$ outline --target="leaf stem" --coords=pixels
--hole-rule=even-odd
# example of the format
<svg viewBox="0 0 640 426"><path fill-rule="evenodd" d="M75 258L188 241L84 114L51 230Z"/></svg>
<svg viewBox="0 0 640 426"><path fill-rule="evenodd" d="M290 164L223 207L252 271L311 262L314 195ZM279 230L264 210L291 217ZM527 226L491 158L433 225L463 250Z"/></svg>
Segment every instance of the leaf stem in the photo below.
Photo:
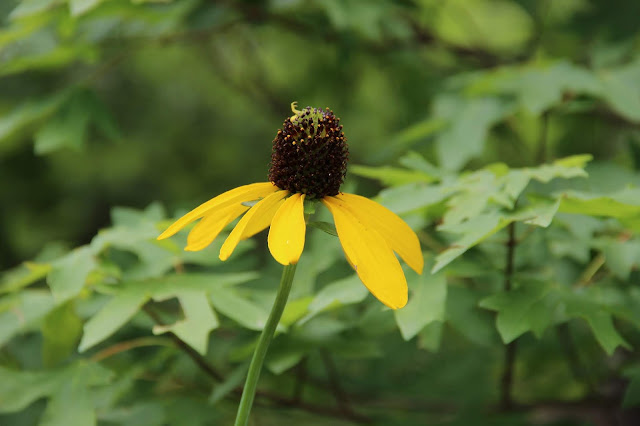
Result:
<svg viewBox="0 0 640 426"><path fill-rule="evenodd" d="M267 351L283 312L285 308L295 273L296 265L292 264L284 267L280 284L273 306L263 330L261 334L250 365L237 414L235 422L235 426L246 426L256 392L256 387Z"/></svg>
<svg viewBox="0 0 640 426"><path fill-rule="evenodd" d="M596 274L599 270L606 262L606 258L603 253L599 253L587 266L576 283L575 282L574 287L582 286L586 286L590 284Z"/></svg>

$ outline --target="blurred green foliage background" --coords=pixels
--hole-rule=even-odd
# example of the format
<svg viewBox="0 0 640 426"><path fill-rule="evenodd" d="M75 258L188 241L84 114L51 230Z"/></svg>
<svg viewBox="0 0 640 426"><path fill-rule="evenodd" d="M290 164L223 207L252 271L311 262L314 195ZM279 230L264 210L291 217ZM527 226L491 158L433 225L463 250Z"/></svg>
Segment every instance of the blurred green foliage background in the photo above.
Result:
<svg viewBox="0 0 640 426"><path fill-rule="evenodd" d="M173 208L190 206L229 187L266 179L271 141L294 99L305 105L329 106L342 118L350 143L352 163L376 164L391 163L409 147L428 154L433 150L428 131L438 129L432 120L441 114L444 121L468 118L468 126L455 135L462 146L466 139L481 138L504 114L497 105L475 105L467 112L439 97L459 81L481 71L494 70L497 81L506 79L499 72L505 66L524 66L519 84L538 96L562 103L554 91L570 97L572 78L569 70L557 69L558 78L568 81L555 83L552 65L558 60L602 71L628 63L637 47L636 2L563 1L269 1L25 1L6 1L1 5L4 24L2 36L0 153L2 189L2 266L7 267L35 255L44 244L60 239L73 245L86 242L98 228L107 225L110 205L141 207L160 199ZM552 155L591 151L605 158L625 155L632 127L616 114L590 114L596 106L586 106L552 127ZM490 135L487 147L475 153L476 161L504 160L512 166L529 165L535 158L530 149L514 142L516 131L535 141L535 123L528 129L514 129L504 122ZM615 88L631 98L635 74L630 69ZM638 118L637 99L626 110L629 118ZM541 76L523 74L537 67L549 70ZM452 165L458 168L468 162L464 155Z"/></svg>
<svg viewBox="0 0 640 426"><path fill-rule="evenodd" d="M371 322L356 331L365 360L347 355L339 364L350 400L339 391L333 420L314 405L300 408L299 400L271 401L254 424L330 424L372 421L377 424L556 424L631 425L640 420L632 405L640 401L640 364L636 367L640 304L629 303L623 316L633 325L620 325L621 304L637 300L640 216L637 186L640 182L640 1L616 0L2 0L0 12L0 271L4 271L0 314L7 316L28 285L42 290L45 269L18 285L13 277L24 261L50 262L77 246L89 244L100 230L116 224L148 241L165 214L154 202L160 200L172 217L232 187L266 180L273 138L295 99L303 106L331 107L341 119L350 147L351 168L346 185L364 195L381 194L381 200L421 230L426 257L443 267L463 252L445 252L452 238L435 232L438 225L470 223L467 230L449 229L468 238L464 252L497 232L496 236L448 270L448 296L435 308L427 296L424 309L443 309L434 318L415 308L410 318L428 315L414 334L403 327L403 320L367 301L341 316L341 324L326 316L315 328L319 343L282 355L286 362L265 379L274 389L290 385L306 369L317 372L328 366L322 329L338 335L364 318ZM198 382L191 360L145 351L110 365L123 389L95 405L99 424L227 424L236 401L227 394L239 381L213 399L226 401L215 410L199 397L204 385L165 381L151 390L153 379L125 385L142 366ZM518 251L515 268L527 279L574 281L591 265L609 273L595 276L619 293L580 292L562 315L584 319L577 325L565 317L552 323L560 337L534 321L510 332L493 323L494 313L517 302L486 297L501 294L507 224L532 220L517 209L516 200L524 188L552 204L537 204L536 196L517 203L535 211L535 225L547 228L558 210L560 215L555 229L529 231L531 222L519 229L534 236ZM71 307L55 302L57 316L76 309L81 320L51 333L71 335L69 357L48 363L24 356L43 345L42 315L18 325L0 324L1 364L14 370L70 365L61 374L91 375L89 387L113 382L101 363L75 364L82 325L99 310L100 302L83 308L84 300ZM338 242L321 236L310 253L327 259L308 268L319 276L298 291L307 304L323 286L345 276L328 267L340 256ZM279 273L268 254L264 238L257 238L254 253L231 268L192 258L197 272L257 270L272 285ZM204 354L237 377L255 330L232 324L223 332L241 340ZM71 424L48 411L42 419L44 390L23 404L4 404L1 424ZM505 344L528 331L520 341L515 390L519 402L505 401L501 382ZM591 154L588 179L578 180L588 156L539 170L541 164L577 154ZM148 317L110 343L129 337L151 336ZM26 383L4 371L5 379L23 383L25 395L36 387L58 389L41 377ZM101 252L94 255L127 273L133 261ZM304 396L315 405L332 404L331 393L311 389ZM466 190L489 194L483 202L453 197ZM172 261L164 259L159 273L137 272L154 279L166 274ZM339 300L346 305L363 301L356 289ZM442 198L421 190L434 182L441 184ZM396 324L409 340L421 331L420 349L400 337ZM121 394L131 396L129 411L118 408ZM456 222L451 213L455 207L469 214ZM525 304L541 297L536 291L522 295ZM512 216L491 216L497 208L515 212ZM93 413L72 424L96 423ZM573 306L597 306L592 316ZM513 181L527 175L524 186L515 191ZM144 262L145 245L131 249ZM436 318L449 328L427 328ZM467 221L477 216L490 220L479 225ZM553 192L566 189L584 191L580 195ZM486 172L496 176L472 186ZM335 383L309 374L328 388ZM111 209L122 205L145 213ZM574 339L578 350L561 344ZM532 170L509 176L510 169ZM571 183L546 182L566 177Z"/></svg>

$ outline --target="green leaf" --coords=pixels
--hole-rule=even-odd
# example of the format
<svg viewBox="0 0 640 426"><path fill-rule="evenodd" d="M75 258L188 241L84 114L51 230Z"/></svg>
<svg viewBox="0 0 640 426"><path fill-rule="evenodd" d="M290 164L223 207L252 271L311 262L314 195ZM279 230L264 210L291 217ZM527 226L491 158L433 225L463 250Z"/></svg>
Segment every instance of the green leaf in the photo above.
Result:
<svg viewBox="0 0 640 426"><path fill-rule="evenodd" d="M24 262L23 264L12 270L4 272L0 280L0 293L4 293L16 291L28 286L40 280L45 278L47 274L51 271L52 266L47 263Z"/></svg>
<svg viewBox="0 0 640 426"><path fill-rule="evenodd" d="M242 326L251 330L261 331L266 323L268 313L259 306L240 296L231 289L220 287L211 288L209 299L210 298L211 303L218 312L235 321Z"/></svg>
<svg viewBox="0 0 640 426"><path fill-rule="evenodd" d="M81 336L83 326L82 321L76 313L74 304L70 301L59 306L48 314L44 320L42 325L43 347L43 365L46 367L51 367L60 363L69 357L75 350L78 342Z"/></svg>
<svg viewBox="0 0 640 426"><path fill-rule="evenodd" d="M223 273L219 274L205 273L187 273L167 275L165 277L152 279L136 283L135 285L143 289L151 294L155 300L165 300L169 298L174 297L185 292L204 292L224 290L228 287L247 282L258 278L259 274L252 272L241 272L237 273Z"/></svg>
<svg viewBox="0 0 640 426"><path fill-rule="evenodd" d="M23 291L4 297L0 301L0 347L7 342L16 334L33 326L37 323L54 308L54 301L49 292L41 290L23 290Z"/></svg>
<svg viewBox="0 0 640 426"><path fill-rule="evenodd" d="M520 51L525 45L533 33L534 23L527 11L517 3L501 0L448 0L435 10L435 30L439 37L450 43L466 47L474 47L492 51L507 53Z"/></svg>
<svg viewBox="0 0 640 426"><path fill-rule="evenodd" d="M633 267L637 264L640 257L640 241L622 241L610 238L601 238L596 241L594 245L604 253L607 266L615 276L625 281L629 279Z"/></svg>
<svg viewBox="0 0 640 426"><path fill-rule="evenodd" d="M76 150L80 150L84 145L87 134L90 117L90 111L87 104L87 98L79 93L75 93L59 110L56 115L49 120L35 135L35 153L39 155L47 154L59 149L66 147Z"/></svg>
<svg viewBox="0 0 640 426"><path fill-rule="evenodd" d="M308 314L299 323L305 323L319 313L346 305L358 303L362 301L367 297L368 291L356 274L350 276L331 283L319 290L308 307Z"/></svg>
<svg viewBox="0 0 640 426"><path fill-rule="evenodd" d="M60 384L54 395L50 400L44 413L40 421L39 425L44 426L91 426L96 425L96 416L91 396L82 382L79 383L75 380L69 380Z"/></svg>
<svg viewBox="0 0 640 426"><path fill-rule="evenodd" d="M436 262L432 269L432 273L436 273L440 270L472 247L494 234L509 224L511 222L502 218L496 214L481 214L463 223L448 227L440 227L444 231L452 232L463 235L435 258Z"/></svg>
<svg viewBox="0 0 640 426"><path fill-rule="evenodd" d="M100 311L85 323L83 336L78 350L82 352L106 339L131 319L150 298L157 300L165 300L175 297L186 303L185 313L189 326L177 324L177 329L172 331L182 334L196 350L201 351L206 344L206 337L213 328L217 327L217 318L209 305L204 302L195 300L201 297L205 299L207 293L223 294L222 298L231 292L226 287L249 281L257 277L256 273L247 273L209 274L178 274L150 280L137 282L124 282L115 288L115 295L103 307ZM236 305L230 305L218 311L224 313L228 311L234 312ZM193 322L204 321L195 330L188 328ZM234 302L238 301L234 297L228 296ZM236 316L242 316L244 311L240 311ZM212 303L217 309L216 304Z"/></svg>
<svg viewBox="0 0 640 426"><path fill-rule="evenodd" d="M60 374L44 372L25 372L9 369L0 365L0 413L16 412L22 410L35 401L52 393L58 386Z"/></svg>
<svg viewBox="0 0 640 426"><path fill-rule="evenodd" d="M358 176L374 179L379 181L386 186L394 186L417 182L432 182L434 178L420 171L410 170L387 166L377 167L372 167L357 165L351 165L349 168L349 172Z"/></svg>
<svg viewBox="0 0 640 426"><path fill-rule="evenodd" d="M185 319L170 325L156 326L152 329L154 334L161 334L170 331L174 333L193 348L203 355L207 352L209 337L209 333L220 325L218 320L208 301L205 292L185 292L178 295L178 299L180 302Z"/></svg>
<svg viewBox="0 0 640 426"><path fill-rule="evenodd" d="M427 325L419 332L418 337L418 347L432 352L436 352L439 350L442 338L442 334L444 326L444 323L440 321L434 321Z"/></svg>
<svg viewBox="0 0 640 426"><path fill-rule="evenodd" d="M505 344L509 343L527 331L531 331L539 338L551 323L554 304L552 299L544 299L549 291L549 285L537 283L526 283L517 288L490 296L480 301L479 307L497 311L496 326Z"/></svg>
<svg viewBox="0 0 640 426"><path fill-rule="evenodd" d="M416 277L418 278L409 286L412 290L412 296L409 300L408 304L404 308L394 311L395 318L404 340L410 340L415 336L426 326L435 321L444 321L447 292L447 286L444 274L431 275L424 274Z"/></svg>
<svg viewBox="0 0 640 426"><path fill-rule="evenodd" d="M535 201L523 208L517 210L507 217L515 221L521 221L527 224L533 225L546 228L550 225L560 206L560 200L552 200L540 199Z"/></svg>
<svg viewBox="0 0 640 426"><path fill-rule="evenodd" d="M443 119L429 119L417 122L399 132L385 147L381 149L379 153L375 158L381 160L385 160L398 154L406 151L408 148L428 139L447 125L447 120ZM407 167L417 170L419 169L403 164ZM430 175L432 174L426 171L426 174ZM420 170L424 172L425 170Z"/></svg>
<svg viewBox="0 0 640 426"><path fill-rule="evenodd" d="M56 390L50 396L49 402L40 422L41 425L52 426L88 426L96 424L96 414L91 390L92 386L107 384L111 378L111 372L96 364L91 364L84 362L79 362L67 370L63 374Z"/></svg>
<svg viewBox="0 0 640 426"><path fill-rule="evenodd" d="M309 226L319 229L324 232L330 235L338 237L337 231L334 224L328 223L330 222L318 221L313 221L306 224Z"/></svg>
<svg viewBox="0 0 640 426"><path fill-rule="evenodd" d="M80 361L57 369L40 371L23 371L11 370L0 366L0 412L4 413L20 411L38 399L45 397L49 397L49 403L40 424L55 425L75 425L82 426L95 424L95 416L91 388L107 384L111 379L112 375L110 371L98 365L84 361Z"/></svg>
<svg viewBox="0 0 640 426"><path fill-rule="evenodd" d="M447 291L446 322L468 339L477 344L487 346L497 341L497 336L495 330L493 315L478 307L479 300L486 294L478 291L464 287L452 285L448 287Z"/></svg>
<svg viewBox="0 0 640 426"><path fill-rule="evenodd" d="M630 350L631 347L617 331L614 326L611 313L608 312L606 308L599 303L589 298L589 296L573 292L565 292L563 299L566 305L566 314L570 317L579 317L586 320L594 335L597 341L610 356L619 345Z"/></svg>
<svg viewBox="0 0 640 426"><path fill-rule="evenodd" d="M0 71L0 76L8 76L31 70L44 70L61 68L77 61L81 61L89 63L94 62L98 54L95 45L77 43L72 45L55 45L43 52L42 49L24 49L20 51L20 55L13 56L10 61L6 61Z"/></svg>
<svg viewBox="0 0 640 426"><path fill-rule="evenodd" d="M36 126L55 112L66 99L68 95L67 91L42 99L27 101L20 105L16 106L9 112L0 116L0 152L9 147L8 143L27 133L32 127Z"/></svg>
<svg viewBox="0 0 640 426"><path fill-rule="evenodd" d="M279 335L270 347L265 363L270 372L274 374L279 375L297 365L314 346L305 341L303 336Z"/></svg>
<svg viewBox="0 0 640 426"><path fill-rule="evenodd" d="M90 272L96 268L97 264L93 253L89 246L85 246L74 250L67 255L57 261L53 262L51 271L47 277L47 282L56 301L61 303L78 295L82 289Z"/></svg>
<svg viewBox="0 0 640 426"><path fill-rule="evenodd" d="M562 195L559 211L565 213L580 214L594 216L601 216L619 218L631 217L640 215L640 203L628 204L607 196L601 196L574 191L568 191Z"/></svg>
<svg viewBox="0 0 640 426"><path fill-rule="evenodd" d="M580 154L562 158L554 161L552 165L560 168L557 173L559 173L554 177L572 177L576 174L580 174L580 170L574 170L577 169L584 169L589 162L593 160L593 156L590 154ZM573 170L568 171L569 175L564 174L568 172L563 172L562 168L568 168Z"/></svg>
<svg viewBox="0 0 640 426"><path fill-rule="evenodd" d="M208 400L209 404L216 404L242 384L245 378L249 365L248 361L236 367L226 378L222 383L215 385L211 394Z"/></svg>
<svg viewBox="0 0 640 426"><path fill-rule="evenodd" d="M458 170L470 160L482 153L489 129L502 118L512 111L512 106L495 98L475 98L469 99L455 98L448 96L436 97L434 114L438 117L449 118L449 127L440 134L436 141L436 148L441 167L448 170Z"/></svg>
<svg viewBox="0 0 640 426"><path fill-rule="evenodd" d="M600 72L600 78L604 88L603 95L614 111L631 121L636 122L640 122L640 88L637 83L640 79L640 58L626 65L616 69L607 70Z"/></svg>
<svg viewBox="0 0 640 426"><path fill-rule="evenodd" d="M423 183L413 183L386 189L380 192L379 197L379 202L397 214L402 214L431 205L439 203L447 197L447 193L440 185L427 185Z"/></svg>
<svg viewBox="0 0 640 426"><path fill-rule="evenodd" d="M85 323L83 335L78 350L83 352L101 342L110 336L126 323L137 313L141 306L149 300L150 295L133 285L122 285L123 289L118 292L115 297L111 298L96 315L92 317Z"/></svg>
<svg viewBox="0 0 640 426"><path fill-rule="evenodd" d="M10 16L11 19L23 18L26 17L43 12L65 3L65 0L25 0L20 2L16 8L11 11Z"/></svg>
<svg viewBox="0 0 640 426"><path fill-rule="evenodd" d="M73 17L79 16L89 11L98 5L104 0L69 0L69 6L71 14Z"/></svg>
<svg viewBox="0 0 640 426"><path fill-rule="evenodd" d="M75 90L57 112L35 135L35 153L40 155L49 153L62 148L68 148L78 151L85 145L90 123L94 123L106 137L112 140L117 140L122 137L109 112L94 92L87 90Z"/></svg>
<svg viewBox="0 0 640 426"><path fill-rule="evenodd" d="M539 115L546 110L561 102L565 93L569 91L573 93L585 93L596 95L601 92L601 86L597 78L589 71L583 68L575 66L567 62L562 61L553 65L526 69L519 76L519 98L524 108L534 115Z"/></svg>
<svg viewBox="0 0 640 426"><path fill-rule="evenodd" d="M300 298L293 300L289 300L286 305L281 318L280 323L288 327L296 322L301 319L304 315L308 313L308 308L313 299L312 295L306 297Z"/></svg>
<svg viewBox="0 0 640 426"><path fill-rule="evenodd" d="M426 160L423 156L413 151L409 151L409 152L399 159L399 163L404 166L412 170L418 171L432 178L432 180L437 180L442 176L442 172L437 168Z"/></svg>
<svg viewBox="0 0 640 426"><path fill-rule="evenodd" d="M625 391L624 398L622 402L622 407L628 408L634 406L640 405L640 366L634 366L634 367L626 369L623 374L629 379L629 383Z"/></svg>
<svg viewBox="0 0 640 426"><path fill-rule="evenodd" d="M584 169L586 163L592 160L592 155L576 155L557 160L551 164L544 164L536 168L531 168L523 169L531 178L541 182L546 183L555 178L564 178L566 179L578 177L587 177L587 174Z"/></svg>

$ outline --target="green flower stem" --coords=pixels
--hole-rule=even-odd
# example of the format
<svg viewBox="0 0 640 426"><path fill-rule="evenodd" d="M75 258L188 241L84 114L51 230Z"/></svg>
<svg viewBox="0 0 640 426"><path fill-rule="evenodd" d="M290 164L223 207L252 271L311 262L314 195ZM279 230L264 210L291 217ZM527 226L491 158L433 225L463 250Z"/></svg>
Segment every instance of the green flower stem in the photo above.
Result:
<svg viewBox="0 0 640 426"><path fill-rule="evenodd" d="M256 390L256 387L267 351L281 317L285 308L295 273L296 265L292 264L284 267L280 285L273 306L259 340L251 361L236 418L235 426L246 426L252 406Z"/></svg>

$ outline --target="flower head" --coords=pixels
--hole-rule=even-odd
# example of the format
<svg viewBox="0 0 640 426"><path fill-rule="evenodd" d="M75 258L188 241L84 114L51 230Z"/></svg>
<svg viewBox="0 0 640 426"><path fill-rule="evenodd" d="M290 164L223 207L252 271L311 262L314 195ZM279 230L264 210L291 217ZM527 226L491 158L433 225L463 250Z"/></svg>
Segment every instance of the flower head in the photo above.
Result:
<svg viewBox="0 0 640 426"><path fill-rule="evenodd" d="M226 192L202 204L179 219L163 232L157 239L169 238L194 220L201 219L190 232L185 250L196 251L207 247L227 225L243 215L223 244L219 256L223 261L228 259L239 242L269 227L268 247L275 260L284 265L297 263L304 248L306 227L304 209L304 201L320 201L333 215L337 233L347 259L369 291L383 303L393 309L400 308L406 304L408 290L405 276L395 253L418 273L423 273L423 258L417 236L406 223L395 214L378 203L361 196L338 192L346 173L348 149L339 119L329 109L323 110L308 107L299 112L293 103L292 108L294 115L286 119L273 142L272 158L268 182L249 184ZM246 203L258 201L250 207Z"/></svg>

